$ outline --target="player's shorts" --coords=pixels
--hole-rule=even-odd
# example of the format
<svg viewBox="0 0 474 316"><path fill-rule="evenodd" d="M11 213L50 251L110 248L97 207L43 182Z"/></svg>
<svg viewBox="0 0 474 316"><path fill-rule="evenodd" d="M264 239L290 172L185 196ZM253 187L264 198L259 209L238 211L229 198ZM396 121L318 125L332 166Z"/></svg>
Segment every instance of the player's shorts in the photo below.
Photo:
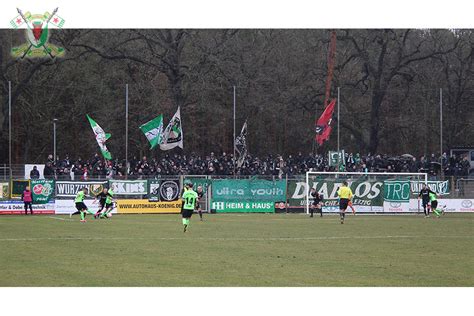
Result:
<svg viewBox="0 0 474 316"><path fill-rule="evenodd" d="M349 202L349 199L341 198L339 204L339 209L342 210L346 210L348 206Z"/></svg>
<svg viewBox="0 0 474 316"><path fill-rule="evenodd" d="M429 200L422 200L422 206L424 207L428 206L429 202Z"/></svg>
<svg viewBox="0 0 474 316"><path fill-rule="evenodd" d="M86 210L88 209L86 205L82 202L77 202L76 204L75 202L76 209L79 211Z"/></svg>
<svg viewBox="0 0 474 316"><path fill-rule="evenodd" d="M182 209L181 213L183 218L191 218L193 214L194 210L192 210Z"/></svg>
<svg viewBox="0 0 474 316"><path fill-rule="evenodd" d="M106 209L109 209L113 207L113 203L106 203L105 205Z"/></svg>
<svg viewBox="0 0 474 316"><path fill-rule="evenodd" d="M320 206L321 201L313 201L312 204L313 206L318 207Z"/></svg>
<svg viewBox="0 0 474 316"><path fill-rule="evenodd" d="M438 202L439 201L435 200L431 202L431 208L433 209L437 209L438 203Z"/></svg>
<svg viewBox="0 0 474 316"><path fill-rule="evenodd" d="M203 210L205 207L205 201L198 201L196 204L196 210Z"/></svg>

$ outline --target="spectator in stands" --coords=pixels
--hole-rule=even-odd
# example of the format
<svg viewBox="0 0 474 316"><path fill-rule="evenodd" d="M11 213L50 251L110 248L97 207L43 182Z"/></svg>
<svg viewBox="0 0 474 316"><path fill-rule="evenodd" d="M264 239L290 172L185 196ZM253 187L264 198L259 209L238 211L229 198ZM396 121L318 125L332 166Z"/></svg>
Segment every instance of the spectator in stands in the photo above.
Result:
<svg viewBox="0 0 474 316"><path fill-rule="evenodd" d="M30 179L39 179L40 175L38 169L37 171L37 166L33 166L33 168L30 172Z"/></svg>
<svg viewBox="0 0 474 316"><path fill-rule="evenodd" d="M54 165L55 164L54 159L52 154L49 154L48 157L47 162L49 162L53 167Z"/></svg>
<svg viewBox="0 0 474 316"><path fill-rule="evenodd" d="M167 153L160 159L143 156L140 161L134 157L129 163L129 169L123 160L105 161L99 154L95 154L90 160L84 161L79 157L72 165L68 156L63 160L59 160L56 167L49 161L45 170L45 177L65 179L73 173L75 179L85 178L100 179L124 178L127 173L130 179L192 174L197 175L234 175L234 156L223 152L220 156L211 151L210 155L200 156L193 153L186 155L175 153L171 155ZM244 160L241 167L235 169L236 175L249 176L257 175L264 176L272 176L283 178L287 175L302 175L310 169L319 171L347 171L370 172L426 172L433 176L439 175L440 169L440 156L431 155L429 159L423 156L419 160L409 155L398 157L376 154L361 155L349 152L345 154L344 161L339 170L334 166L329 166L327 154L313 154L305 155L299 151L296 156L290 155L288 157L268 155L263 157L258 157L248 154ZM443 153L443 170L446 176L466 176L469 172L470 166L468 158L454 156L450 157Z"/></svg>
<svg viewBox="0 0 474 316"><path fill-rule="evenodd" d="M55 177L55 172L53 168L52 163L48 161L45 166L44 171L43 171L45 179L54 179ZM53 156L51 155L50 155L51 157Z"/></svg>
<svg viewBox="0 0 474 316"><path fill-rule="evenodd" d="M462 161L461 164L461 175L466 176L470 175L469 174L470 168L470 163L467 156L465 156Z"/></svg>

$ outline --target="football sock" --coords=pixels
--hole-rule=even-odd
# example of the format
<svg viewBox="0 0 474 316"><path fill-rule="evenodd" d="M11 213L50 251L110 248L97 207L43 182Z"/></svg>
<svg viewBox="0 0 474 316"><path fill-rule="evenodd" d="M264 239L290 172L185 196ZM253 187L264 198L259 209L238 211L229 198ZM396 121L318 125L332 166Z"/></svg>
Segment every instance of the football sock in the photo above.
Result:
<svg viewBox="0 0 474 316"><path fill-rule="evenodd" d="M200 217L202 220L202 211L198 211Z"/></svg>
<svg viewBox="0 0 474 316"><path fill-rule="evenodd" d="M186 219L184 218L182 218L182 221L183 225L186 225Z"/></svg>
<svg viewBox="0 0 474 316"><path fill-rule="evenodd" d="M80 212L81 218L81 220L84 220L85 218L85 212Z"/></svg>

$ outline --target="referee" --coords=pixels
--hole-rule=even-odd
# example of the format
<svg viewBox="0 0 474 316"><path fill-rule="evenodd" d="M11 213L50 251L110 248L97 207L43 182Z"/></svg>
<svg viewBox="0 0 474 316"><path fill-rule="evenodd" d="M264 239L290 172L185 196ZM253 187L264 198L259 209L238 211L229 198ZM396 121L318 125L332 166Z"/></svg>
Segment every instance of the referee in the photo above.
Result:
<svg viewBox="0 0 474 316"><path fill-rule="evenodd" d="M345 212L353 195L352 190L348 187L348 183L347 181L343 181L342 185L339 189L337 193L339 197L339 201L340 217L341 224L344 224L345 214Z"/></svg>

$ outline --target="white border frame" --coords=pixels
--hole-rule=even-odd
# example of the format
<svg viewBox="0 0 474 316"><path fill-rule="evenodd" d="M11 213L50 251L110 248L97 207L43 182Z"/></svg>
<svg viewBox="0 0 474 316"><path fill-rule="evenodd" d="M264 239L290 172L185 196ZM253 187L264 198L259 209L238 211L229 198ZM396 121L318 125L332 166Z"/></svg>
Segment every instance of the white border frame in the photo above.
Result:
<svg viewBox="0 0 474 316"><path fill-rule="evenodd" d="M423 176L425 184L427 183L428 179L428 174L426 173L422 173L392 172L388 173L380 172L327 172L311 171L311 170L306 172L305 179L305 183L309 184L308 185L308 192L306 192L306 201L305 210L306 214L309 214L309 192L310 188L309 183L309 176L310 174L319 175L364 175L368 176L375 175L389 175L398 176L402 175Z"/></svg>

